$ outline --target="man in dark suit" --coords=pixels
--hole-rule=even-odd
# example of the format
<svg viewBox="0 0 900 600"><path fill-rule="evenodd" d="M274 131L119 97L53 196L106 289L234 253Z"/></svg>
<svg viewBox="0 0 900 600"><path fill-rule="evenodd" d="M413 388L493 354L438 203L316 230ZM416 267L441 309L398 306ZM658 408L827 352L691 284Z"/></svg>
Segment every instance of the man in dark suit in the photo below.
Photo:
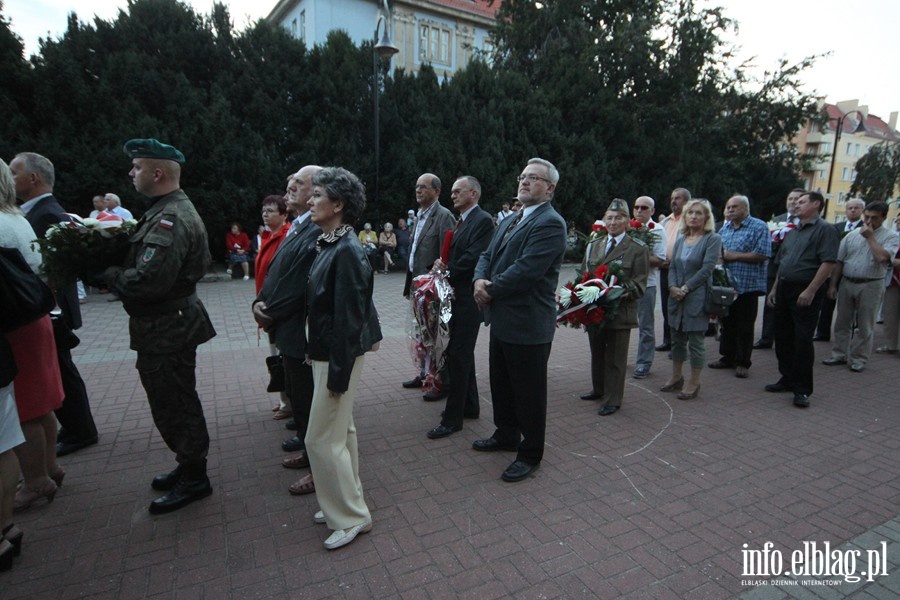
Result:
<svg viewBox="0 0 900 600"><path fill-rule="evenodd" d="M454 231L447 265L440 258L435 261L435 266L440 269L449 268L448 279L454 291L452 302L452 314L449 324L449 339L445 352L449 378L452 383L441 423L427 433L427 437L434 439L442 438L461 430L464 418L477 418L480 412L475 367L474 350L482 318L473 296L473 277L476 264L481 254L487 247L494 232L492 217L478 206L481 193L481 186L477 179L471 176L463 176L456 180L451 190L451 198L455 209L460 215L460 220Z"/></svg>
<svg viewBox="0 0 900 600"><path fill-rule="evenodd" d="M425 173L418 178L415 188L416 198L419 205L416 222L411 231L408 269L403 291L403 297L409 297L413 278L430 271L435 260L439 258L442 245L446 232L453 229L456 222L451 212L440 204L439 199L441 188L441 181L435 174ZM426 374L423 370L419 375L401 385L405 388L421 388ZM445 396L445 392L435 390L426 395L425 400L439 400Z"/></svg>
<svg viewBox="0 0 900 600"><path fill-rule="evenodd" d="M753 349L771 349L774 341L774 309L764 302L761 336L753 345ZM801 188L794 188L788 195L786 201L786 212L773 218L774 223L790 223L796 225L798 221L796 217L797 201L806 192ZM773 242L770 259L767 268L767 295L772 289L775 282L777 271L776 257L784 238L782 238L777 244Z"/></svg>
<svg viewBox="0 0 900 600"><path fill-rule="evenodd" d="M85 385L71 355L72 342L78 340L69 332L81 327L82 323L75 283L57 289L51 281L62 316L53 318L59 365L65 397L61 408L54 412L61 426L57 440L57 456L62 456L98 443L98 433L91 411ZM43 238L48 228L61 222L71 220L52 193L55 180L55 171L52 162L39 154L25 152L17 155L9 165L14 177L17 196L22 203L21 207L33 229L37 238Z"/></svg>
<svg viewBox="0 0 900 600"><path fill-rule="evenodd" d="M556 308L555 293L561 264L566 248L566 223L550 204L559 178L558 170L547 160L532 158L519 176L518 199L524 207L516 216L508 217L498 227L487 249L480 257L474 273L474 299L484 313L485 323L491 325L489 355L491 387L496 430L491 437L474 441L473 448L479 451L517 450L516 460L503 472L502 479L511 482L524 480L537 468L543 457L547 402L547 364L556 327Z"/></svg>
<svg viewBox="0 0 900 600"><path fill-rule="evenodd" d="M596 330L592 329L588 331L591 353L592 391L580 397L585 400L605 400L598 414L604 416L614 414L621 406L624 395L625 378L631 329L638 326L638 301L643 295L646 288L649 269L649 247L641 241L631 238L627 233L630 213L626 201L614 198L604 215L604 221L608 234L591 242L586 251L583 266L585 272L594 270L598 265L620 264L622 277L627 279L625 293L621 298L615 317L607 319L602 329Z"/></svg>
<svg viewBox="0 0 900 600"><path fill-rule="evenodd" d="M833 226L841 239L850 232L863 226L864 222L862 217L865 206L863 199L856 198L847 201L845 205L846 220L844 222L834 223ZM813 341L830 341L834 313L836 305L835 299L826 294L822 301L821 308Z"/></svg>
<svg viewBox="0 0 900 600"><path fill-rule="evenodd" d="M294 189L289 192L287 198L289 209L297 215L285 239L274 255L264 284L253 304L254 318L270 335L283 357L286 393L289 398L298 434L283 443L283 448L288 451L302 450L308 424L314 387L311 367L305 363L306 343L305 325L306 315L306 285L311 265L316 255L316 241L322 230L310 220L308 201L312 192L312 178L322 167L309 165L300 169L293 177ZM288 490L297 495L315 492L315 487L310 474L291 486ZM282 465L286 468L297 469L310 466L305 452L283 459Z"/></svg>

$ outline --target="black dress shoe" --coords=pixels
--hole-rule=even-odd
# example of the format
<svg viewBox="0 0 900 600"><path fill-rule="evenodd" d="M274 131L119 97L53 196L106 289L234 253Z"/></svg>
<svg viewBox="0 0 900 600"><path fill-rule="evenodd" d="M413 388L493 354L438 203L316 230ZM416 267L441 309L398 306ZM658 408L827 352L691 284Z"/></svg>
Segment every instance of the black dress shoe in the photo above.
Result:
<svg viewBox="0 0 900 600"><path fill-rule="evenodd" d="M493 437L489 438L477 440L473 443L473 449L484 452L505 451L513 451L517 450L517 445L506 444L502 444Z"/></svg>
<svg viewBox="0 0 900 600"><path fill-rule="evenodd" d="M807 408L810 404L808 395L805 394L795 393L793 401L794 406L802 408Z"/></svg>
<svg viewBox="0 0 900 600"><path fill-rule="evenodd" d="M463 414L464 419L479 419L480 415L480 413L474 412L464 412L464 416ZM442 417L444 417L446 411L442 411L440 415Z"/></svg>
<svg viewBox="0 0 900 600"><path fill-rule="evenodd" d="M655 347L655 351L665 352L663 351L667 352L671 350L671 343L664 343L660 345Z"/></svg>
<svg viewBox="0 0 900 600"><path fill-rule="evenodd" d="M295 419L291 417L285 424L285 429L295 431L299 430Z"/></svg>
<svg viewBox="0 0 900 600"><path fill-rule="evenodd" d="M817 335L813 337L813 341L816 342L830 342L830 336L825 336Z"/></svg>
<svg viewBox="0 0 900 600"><path fill-rule="evenodd" d="M208 477L204 476L200 479L187 479L183 477L179 479L173 490L150 503L149 510L150 513L156 515L171 512L179 509L197 500L207 497L212 494L212 489Z"/></svg>
<svg viewBox="0 0 900 600"><path fill-rule="evenodd" d="M598 400L602 398L602 394L595 394L593 391L580 395L580 399L588 401L593 400Z"/></svg>
<svg viewBox="0 0 900 600"><path fill-rule="evenodd" d="M152 488L159 491L169 491L174 489L183 471L181 466L179 465L171 472L159 475L154 478L151 483Z"/></svg>
<svg viewBox="0 0 900 600"><path fill-rule="evenodd" d="M526 478L534 472L538 468L538 464L533 465L517 460L510 464L501 476L504 481L511 482L517 482Z"/></svg>
<svg viewBox="0 0 900 600"><path fill-rule="evenodd" d="M402 383L402 387L408 389L421 388L423 384L422 379L418 376L413 379Z"/></svg>
<svg viewBox="0 0 900 600"><path fill-rule="evenodd" d="M764 388L766 392L776 393L785 392L789 392L791 391L790 387L780 381L773 384L767 384Z"/></svg>
<svg viewBox="0 0 900 600"><path fill-rule="evenodd" d="M98 443L98 439L97 435L92 437L78 440L70 439L66 441L57 443L56 450L57 457L64 456Z"/></svg>
<svg viewBox="0 0 900 600"><path fill-rule="evenodd" d="M846 365L848 360L841 358L837 358L831 357L821 361L823 365L829 366Z"/></svg>
<svg viewBox="0 0 900 600"><path fill-rule="evenodd" d="M445 389L441 390L433 389L423 395L423 400L427 402L437 401L445 399L449 396L449 390Z"/></svg>
<svg viewBox="0 0 900 600"><path fill-rule="evenodd" d="M620 406L615 406L605 405L598 411L598 415L603 416L608 416L613 414L619 410Z"/></svg>
<svg viewBox="0 0 900 600"><path fill-rule="evenodd" d="M426 434L429 439L438 439L446 437L454 433L462 430L462 426L448 426L441 424L431 430Z"/></svg>
<svg viewBox="0 0 900 600"><path fill-rule="evenodd" d="M305 449L304 441L295 435L291 438L282 442L282 449L286 452L297 452Z"/></svg>
<svg viewBox="0 0 900 600"><path fill-rule="evenodd" d="M773 346L772 342L763 340L757 340L753 345L753 349L771 349Z"/></svg>

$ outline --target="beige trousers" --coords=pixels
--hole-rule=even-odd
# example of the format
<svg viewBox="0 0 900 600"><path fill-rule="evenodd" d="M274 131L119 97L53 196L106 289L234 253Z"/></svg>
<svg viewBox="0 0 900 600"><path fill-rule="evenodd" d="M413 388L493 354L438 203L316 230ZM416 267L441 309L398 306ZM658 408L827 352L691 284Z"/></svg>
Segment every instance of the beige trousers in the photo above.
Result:
<svg viewBox="0 0 900 600"><path fill-rule="evenodd" d="M314 388L311 411L305 441L306 451L309 458L319 506L326 518L327 526L333 530L346 529L371 520L371 516L363 497L363 491L358 470L357 436L352 412L357 388L365 357L361 356L356 359L351 374L348 390L338 398L331 398L327 389L328 361L312 361Z"/></svg>

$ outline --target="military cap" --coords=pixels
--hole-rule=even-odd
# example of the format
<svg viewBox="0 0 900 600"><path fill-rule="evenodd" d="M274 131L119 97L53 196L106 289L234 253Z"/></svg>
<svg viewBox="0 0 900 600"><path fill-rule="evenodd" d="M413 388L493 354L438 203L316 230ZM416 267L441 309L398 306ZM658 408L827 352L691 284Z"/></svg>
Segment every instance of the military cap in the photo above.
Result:
<svg viewBox="0 0 900 600"><path fill-rule="evenodd" d="M626 202L621 199L617 198L613 199L607 209L607 212L611 211L616 212L624 213L626 216L630 214L628 206Z"/></svg>
<svg viewBox="0 0 900 600"><path fill-rule="evenodd" d="M125 154L131 158L147 158L169 160L182 164L186 162L182 152L170 145L162 143L155 139L152 138L148 139L133 139L126 142L123 148Z"/></svg>

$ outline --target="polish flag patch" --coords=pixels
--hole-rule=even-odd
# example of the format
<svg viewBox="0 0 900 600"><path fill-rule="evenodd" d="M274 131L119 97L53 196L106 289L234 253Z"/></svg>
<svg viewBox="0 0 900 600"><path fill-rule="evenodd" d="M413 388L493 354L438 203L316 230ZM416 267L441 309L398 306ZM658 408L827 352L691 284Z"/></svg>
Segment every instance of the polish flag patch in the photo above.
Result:
<svg viewBox="0 0 900 600"><path fill-rule="evenodd" d="M165 219L161 219L158 226L164 229L171 230L174 226L174 222Z"/></svg>

